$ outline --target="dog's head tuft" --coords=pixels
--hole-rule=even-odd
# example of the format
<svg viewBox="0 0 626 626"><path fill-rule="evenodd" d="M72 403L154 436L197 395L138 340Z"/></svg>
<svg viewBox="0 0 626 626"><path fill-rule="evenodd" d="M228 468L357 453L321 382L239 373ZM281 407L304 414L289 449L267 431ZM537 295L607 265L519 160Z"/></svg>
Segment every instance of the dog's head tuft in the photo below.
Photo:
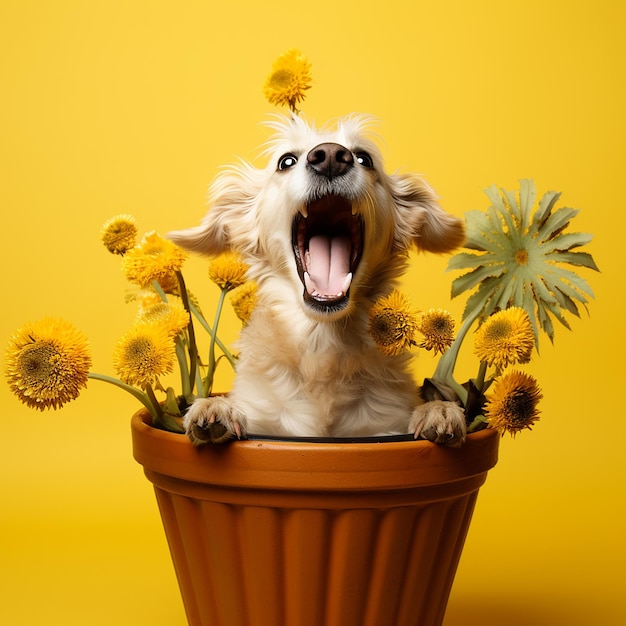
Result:
<svg viewBox="0 0 626 626"><path fill-rule="evenodd" d="M238 250L250 265L250 273L261 289L279 280L299 300L305 311L319 319L335 319L348 313L357 301L370 301L390 290L405 268L407 251L414 246L424 251L439 252L451 251L462 243L464 236L462 221L446 213L438 206L436 197L428 185L415 175L385 174L380 152L368 131L370 117L352 116L341 119L335 126L317 129L299 117L279 117L270 124L276 133L263 150L270 162L264 170L243 163L225 170L216 180L210 191L211 209L199 227L170 233L169 237L184 248L211 255L230 249Z"/></svg>

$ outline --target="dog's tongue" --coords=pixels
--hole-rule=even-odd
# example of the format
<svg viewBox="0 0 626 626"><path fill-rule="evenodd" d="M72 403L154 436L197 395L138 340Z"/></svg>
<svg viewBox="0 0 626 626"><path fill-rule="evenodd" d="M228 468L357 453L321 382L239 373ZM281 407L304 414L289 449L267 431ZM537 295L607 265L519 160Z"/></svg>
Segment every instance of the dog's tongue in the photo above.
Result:
<svg viewBox="0 0 626 626"><path fill-rule="evenodd" d="M351 244L350 239L346 237L335 237L331 238L319 235L310 238L306 264L307 272L305 276L305 285L309 294L319 299L332 300L346 294L351 282L350 264Z"/></svg>

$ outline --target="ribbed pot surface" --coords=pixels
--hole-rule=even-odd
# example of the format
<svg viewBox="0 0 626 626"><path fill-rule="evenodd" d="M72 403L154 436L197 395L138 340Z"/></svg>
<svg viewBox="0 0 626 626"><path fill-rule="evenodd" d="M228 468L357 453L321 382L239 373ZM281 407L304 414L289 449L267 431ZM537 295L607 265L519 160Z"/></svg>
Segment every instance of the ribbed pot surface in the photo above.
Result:
<svg viewBox="0 0 626 626"><path fill-rule="evenodd" d="M244 441L217 447L194 448L185 437L151 428L148 414L139 411L132 419L134 456L154 486L190 626L440 626L480 486L497 460L498 434L490 429L471 435L463 448L453 450L422 441L383 443L316 443Z"/></svg>

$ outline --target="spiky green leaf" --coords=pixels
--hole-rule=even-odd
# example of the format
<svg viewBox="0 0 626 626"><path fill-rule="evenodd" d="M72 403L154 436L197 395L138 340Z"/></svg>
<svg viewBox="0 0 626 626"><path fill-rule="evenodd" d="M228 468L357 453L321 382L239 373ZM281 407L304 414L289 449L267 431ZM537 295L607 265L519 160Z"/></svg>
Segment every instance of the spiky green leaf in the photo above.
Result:
<svg viewBox="0 0 626 626"><path fill-rule="evenodd" d="M568 207L554 209L561 193L551 190L542 196L534 213L533 209L537 196L535 184L531 179L520 180L519 192L500 190L494 185L484 190L491 203L485 212L471 211L466 214L467 226L467 249L476 251L482 254L460 253L451 259L448 266L450 270L470 270L452 282L452 297L470 291L463 316L466 323L479 317L485 317L499 308L519 306L525 309L531 321L537 343L540 328L553 340L555 319L568 328L566 314L579 315L578 305L587 306L587 296L594 297L591 289L585 280L564 266L582 267L598 271L597 266L589 253L574 250L590 242L593 236L585 233L566 233L567 229L579 211Z"/></svg>
<svg viewBox="0 0 626 626"><path fill-rule="evenodd" d="M541 226L541 225L547 218L551 212L554 206L560 197L562 193L554 191L549 191L544 194L541 200L537 211L534 213L529 230L529 235L533 235Z"/></svg>
<svg viewBox="0 0 626 626"><path fill-rule="evenodd" d="M540 244L541 249L543 254L547 254L556 251L567 251L577 247L583 246L591 241L593 237L591 234L581 233L570 233L568 234L560 234L553 238Z"/></svg>
<svg viewBox="0 0 626 626"><path fill-rule="evenodd" d="M557 287L555 287L553 293L559 304L563 308L575 316L580 317L580 314L578 308L573 300L560 289Z"/></svg>
<svg viewBox="0 0 626 626"><path fill-rule="evenodd" d="M456 270L460 270L478 267L484 263L485 255L480 255L464 252L460 252L450 258L447 266L446 271Z"/></svg>
<svg viewBox="0 0 626 626"><path fill-rule="evenodd" d="M534 181L531 179L524 179L520 181L520 192L519 196L520 212L522 220L520 226L522 230L526 230L530 223L532 209L536 200L536 187Z"/></svg>
<svg viewBox="0 0 626 626"><path fill-rule="evenodd" d="M502 268L487 266L480 266L474 270L455 279L452 283L452 288L451 293L453 298L465 291L473 288L487 278L501 275L503 271Z"/></svg>
<svg viewBox="0 0 626 626"><path fill-rule="evenodd" d="M566 263L577 266L585 267L596 271L600 271L593 258L590 253L584 252L559 251L551 253L545 255L546 259L555 262L562 263Z"/></svg>
<svg viewBox="0 0 626 626"><path fill-rule="evenodd" d="M491 243L485 234L493 230L489 217L486 213L478 211L470 211L465 214L466 228L466 240L465 247L472 249L485 250Z"/></svg>
<svg viewBox="0 0 626 626"><path fill-rule="evenodd" d="M571 220L577 215L579 211L571 208L563 207L557 210L549 216L549 217L541 226L538 231L538 235L541 240L547 240L551 238L561 230L566 227Z"/></svg>

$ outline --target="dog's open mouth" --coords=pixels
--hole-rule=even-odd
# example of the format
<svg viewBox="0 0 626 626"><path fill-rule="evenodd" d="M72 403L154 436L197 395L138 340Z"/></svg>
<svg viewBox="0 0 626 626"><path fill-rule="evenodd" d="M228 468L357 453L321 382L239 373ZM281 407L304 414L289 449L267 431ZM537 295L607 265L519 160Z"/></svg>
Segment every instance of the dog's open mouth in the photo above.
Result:
<svg viewBox="0 0 626 626"><path fill-rule="evenodd" d="M357 214L353 214L352 205L347 199L334 195L327 195L308 204L306 210L296 216L293 225L293 247L297 270L304 287L304 301L317 310L325 311L338 310L347 305L350 286L361 258L363 247L363 226L361 217Z"/></svg>

